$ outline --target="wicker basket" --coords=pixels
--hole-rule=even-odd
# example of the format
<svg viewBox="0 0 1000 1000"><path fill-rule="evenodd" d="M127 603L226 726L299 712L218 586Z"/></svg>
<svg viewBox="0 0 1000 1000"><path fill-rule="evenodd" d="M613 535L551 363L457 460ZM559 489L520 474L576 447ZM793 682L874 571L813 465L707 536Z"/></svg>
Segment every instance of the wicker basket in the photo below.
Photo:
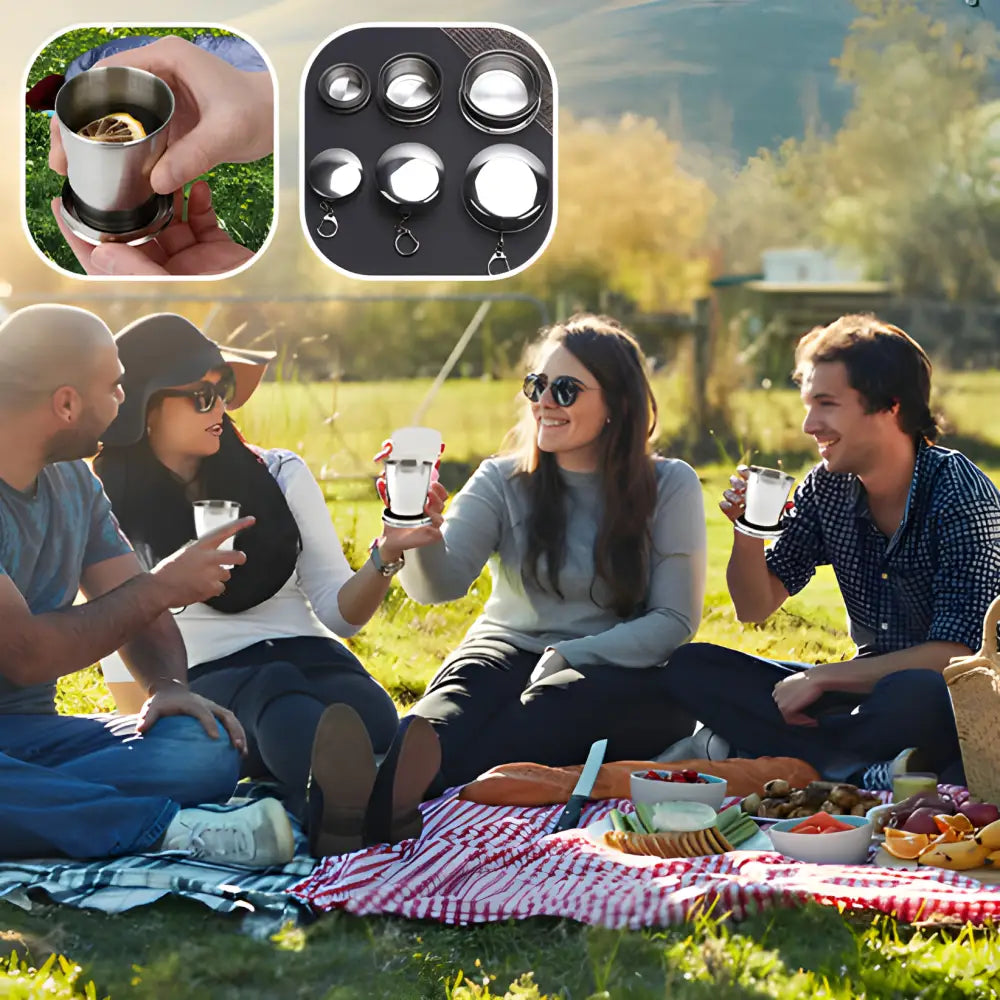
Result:
<svg viewBox="0 0 1000 1000"><path fill-rule="evenodd" d="M943 672L951 697L960 744L967 786L973 795L986 802L1000 803L1000 655L998 651L997 625L1000 620L1000 596L989 606L984 623L982 647L976 655L952 660Z"/></svg>

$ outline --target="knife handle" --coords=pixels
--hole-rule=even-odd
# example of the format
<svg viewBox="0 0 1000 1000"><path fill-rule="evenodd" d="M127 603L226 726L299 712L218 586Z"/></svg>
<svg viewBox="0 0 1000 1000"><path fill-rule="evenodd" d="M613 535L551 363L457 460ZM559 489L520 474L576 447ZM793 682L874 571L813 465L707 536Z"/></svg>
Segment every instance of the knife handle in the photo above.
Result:
<svg viewBox="0 0 1000 1000"><path fill-rule="evenodd" d="M572 795L560 816L552 832L556 833L575 828L578 826L583 808L589 797L582 795Z"/></svg>

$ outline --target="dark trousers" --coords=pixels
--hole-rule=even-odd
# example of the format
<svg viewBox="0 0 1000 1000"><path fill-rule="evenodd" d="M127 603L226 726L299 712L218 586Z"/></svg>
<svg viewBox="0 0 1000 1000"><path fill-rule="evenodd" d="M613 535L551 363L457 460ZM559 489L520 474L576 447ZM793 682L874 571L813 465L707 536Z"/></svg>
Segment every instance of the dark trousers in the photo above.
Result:
<svg viewBox="0 0 1000 1000"><path fill-rule="evenodd" d="M194 691L232 710L246 730L248 749L241 776L274 780L288 810L300 816L303 812L313 739L317 724L326 706L343 702L356 710L365 724L376 753L385 753L397 730L398 714L391 698L350 651L337 641L316 636L262 641L230 655L195 666L190 673L190 686Z"/></svg>
<svg viewBox="0 0 1000 1000"><path fill-rule="evenodd" d="M647 759L693 730L694 718L676 702L666 688L664 670L659 667L633 669L606 665L567 667L532 685L528 682L540 654L523 651L501 640L476 639L461 645L442 666L412 711L433 723L442 745L442 783L435 789L468 782L495 765L524 761L557 766L583 763L592 741L608 738L607 760Z"/></svg>
<svg viewBox="0 0 1000 1000"><path fill-rule="evenodd" d="M802 664L776 662L711 644L691 643L677 649L666 666L666 687L675 699L744 756L793 756L807 761L830 780L857 780L869 764L890 760L904 748L918 746L926 755L930 766L943 781L962 783L961 757L950 699L942 676L937 671L917 669L897 672L882 678L868 695L833 691L824 695L805 712L818 720L816 726L786 724L772 697L773 688L785 676L809 668Z"/></svg>

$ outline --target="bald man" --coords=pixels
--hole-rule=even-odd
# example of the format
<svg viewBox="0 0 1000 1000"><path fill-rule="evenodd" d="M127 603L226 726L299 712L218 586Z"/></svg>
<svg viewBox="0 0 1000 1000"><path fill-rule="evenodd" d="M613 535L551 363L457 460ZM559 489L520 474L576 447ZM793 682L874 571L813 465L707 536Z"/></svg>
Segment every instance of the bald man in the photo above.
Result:
<svg viewBox="0 0 1000 1000"><path fill-rule="evenodd" d="M65 855L84 859L153 850L185 850L197 856L251 866L271 865L291 859L294 844L287 816L275 799L225 811L191 808L199 803L225 802L235 787L245 736L233 714L188 690L185 648L168 609L203 601L222 592L232 566L245 562L245 555L218 546L253 521L245 518L186 547L151 573L144 572L113 516L107 497L82 458L93 454L124 397L121 385L123 372L109 328L93 313L67 306L39 305L19 310L0 325L0 857ZM138 716L76 717L57 715L54 700L56 679L89 666L116 649L149 697ZM73 605L80 590L88 601Z"/></svg>

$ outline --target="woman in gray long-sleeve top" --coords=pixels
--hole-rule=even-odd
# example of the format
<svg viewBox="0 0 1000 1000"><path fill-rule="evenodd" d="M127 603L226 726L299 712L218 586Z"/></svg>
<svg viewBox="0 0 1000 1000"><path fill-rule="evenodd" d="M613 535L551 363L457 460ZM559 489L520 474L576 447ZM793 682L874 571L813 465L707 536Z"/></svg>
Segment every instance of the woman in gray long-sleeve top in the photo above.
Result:
<svg viewBox="0 0 1000 1000"><path fill-rule="evenodd" d="M535 348L533 372L523 382L528 405L519 449L513 455L486 460L453 500L442 525L443 542L409 552L399 578L410 597L423 603L440 603L462 597L488 561L493 579L492 595L457 650L447 659L413 710L433 723L443 746L442 781L447 785L467 782L494 765L518 760L558 765L582 762L593 739L609 738L608 759L646 759L692 731L694 720L666 694L661 667L676 647L692 638L700 622L706 575L706 539L702 491L695 471L683 461L651 456L649 440L655 429L656 405L646 374L645 360L634 338L613 320L582 314L549 329ZM430 506L441 506L445 493L436 486Z"/></svg>

